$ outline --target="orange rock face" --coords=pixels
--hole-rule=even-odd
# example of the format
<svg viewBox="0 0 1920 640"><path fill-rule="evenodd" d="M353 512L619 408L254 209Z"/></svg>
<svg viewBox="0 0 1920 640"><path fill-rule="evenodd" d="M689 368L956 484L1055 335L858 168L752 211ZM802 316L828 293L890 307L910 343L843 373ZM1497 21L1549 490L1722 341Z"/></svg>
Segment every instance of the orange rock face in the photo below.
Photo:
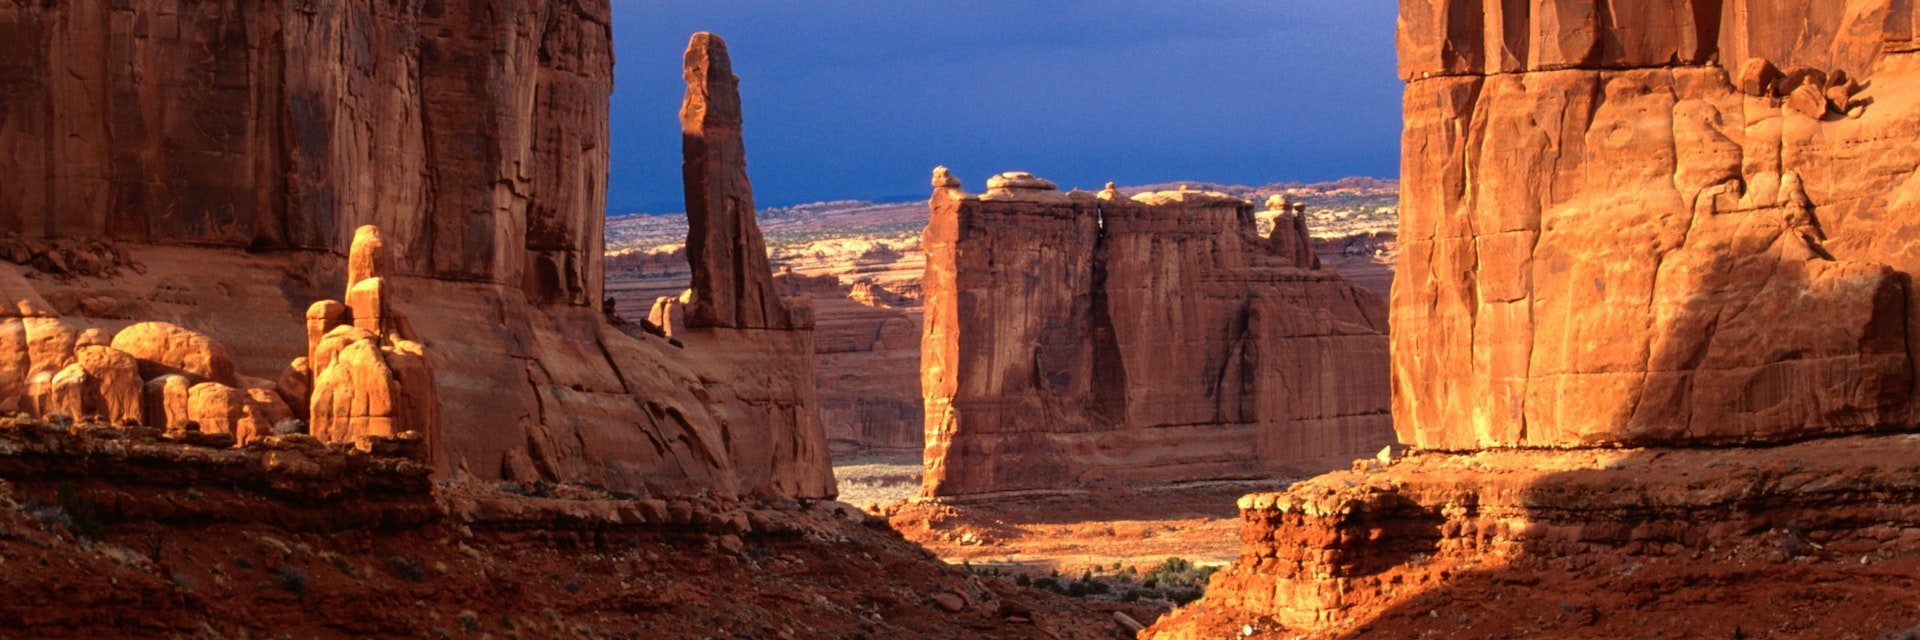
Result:
<svg viewBox="0 0 1920 640"><path fill-rule="evenodd" d="M724 40L708 32L694 35L686 53L685 77L689 88L680 114L683 130L684 170L689 236L686 250L692 273L692 295L685 312L688 326L757 329L793 327L773 287L764 241L755 220L755 206L747 176L738 85Z"/></svg>
<svg viewBox="0 0 1920 640"><path fill-rule="evenodd" d="M1913 332L1920 327L1912 276L1920 267L1919 163L1920 67L1912 8L1901 2L1716 2L1506 3L1403 0L1399 51L1406 80L1400 248L1391 313L1394 423L1402 442L1428 450L1400 460L1390 453L1276 493L1243 499L1242 556L1214 578L1205 600L1148 631L1155 638L1198 638L1259 624L1323 636L1417 637L1438 630L1422 621L1467 601L1477 607L1439 633L1478 636L1614 637L1636 634L1621 622L1543 617L1535 593L1582 594L1559 608L1630 612L1637 625L1670 618L1684 635L1740 634L1778 616L1777 595L1743 599L1749 584L1880 583L1875 563L1920 549L1911 523L1920 501L1905 480L1914 438L1863 432L1911 430L1916 418Z"/></svg>
<svg viewBox="0 0 1920 640"><path fill-rule="evenodd" d="M1503 23L1489 18L1484 34L1440 17L1472 14L1462 2L1403 2L1402 67L1407 79L1401 249L1393 306L1395 423L1403 442L1433 448L1764 442L1877 429L1913 422L1913 294L1907 282L1920 263L1910 250L1911 116L1920 111L1920 69L1888 43L1911 40L1911 16L1881 4L1815 5L1776 3L1682 12L1680 3L1616 2L1614 26L1599 29L1591 13L1568 4Z"/></svg>
<svg viewBox="0 0 1920 640"><path fill-rule="evenodd" d="M98 328L138 362L147 383L175 372L236 390L220 397L261 408L238 377L284 380L274 391L317 430L343 416L348 430L421 429L440 474L571 482L664 493L723 492L826 497L835 492L804 363L811 337L777 299L756 296L770 277L763 262L730 264L705 299L745 300L771 319L722 323L675 343L609 324L600 312L611 63L609 2L529 0L489 4L313 5L271 0L183 12L152 5L55 4L0 8L0 84L9 87L0 117L0 270L0 375L0 409L54 402L59 374L71 366L83 331ZM386 381L327 371L309 351L338 326L357 324L378 342L348 358L365 372L386 366ZM723 179L716 194L748 197L738 139L738 98L730 89L705 93L732 102L734 148L713 154L713 165L738 170L738 192ZM700 240L716 246L759 245L750 214L709 230ZM165 383L143 392L170 428L180 421ZM207 340L181 343L140 323L161 320ZM325 395L331 413L316 416L309 399ZM224 425L236 413L204 408Z"/></svg>
<svg viewBox="0 0 1920 640"><path fill-rule="evenodd" d="M942 170L936 172L925 281L926 325L922 356L927 468L922 495L953 496L1003 491L1073 489L1099 479L1146 483L1278 476L1326 470L1389 442L1384 303L1333 272L1301 267L1302 256L1275 252L1273 240L1255 235L1252 203L1218 194L1182 190L1123 197L1114 191L1061 193L1050 183L1025 174L1001 174L983 196L968 195Z"/></svg>
<svg viewBox="0 0 1920 640"><path fill-rule="evenodd" d="M142 322L126 328L115 335L112 343L115 349L126 353L138 361L144 378L152 378L168 374L182 374L199 381L212 381L230 385L237 383L231 358L225 347L208 336L166 322Z"/></svg>

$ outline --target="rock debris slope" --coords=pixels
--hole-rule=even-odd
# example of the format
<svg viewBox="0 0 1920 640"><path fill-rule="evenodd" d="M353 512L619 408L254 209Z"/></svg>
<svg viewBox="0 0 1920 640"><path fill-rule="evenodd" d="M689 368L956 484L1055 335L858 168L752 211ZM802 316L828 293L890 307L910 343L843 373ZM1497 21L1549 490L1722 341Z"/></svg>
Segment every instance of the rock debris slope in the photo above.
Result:
<svg viewBox="0 0 1920 640"><path fill-rule="evenodd" d="M1389 443L1384 304L1378 298L1292 249L1299 241L1256 236L1252 203L1220 194L1186 190L1123 196L1116 191L1062 193L1050 182L1020 172L995 175L982 195L970 195L942 168L935 173L927 247L922 379L926 413L925 496L942 497L1034 490L1078 490L1100 481L1153 483L1266 478L1323 471Z"/></svg>
<svg viewBox="0 0 1920 640"><path fill-rule="evenodd" d="M168 364L187 380L161 382L140 365L162 401L142 404L177 413L179 385L206 378L244 392L251 377L317 394L378 377L381 366L403 382L429 368L434 409L409 396L383 410L379 395L328 403L320 415L302 415L318 429L344 413L348 430L385 428L364 420L387 410L438 424L434 458L442 475L579 483L627 490L832 495L831 471L813 414L807 324L781 312L749 262L700 290L700 300L747 300L772 314L772 321L705 325L677 342L610 324L602 313L602 252L612 54L607 1L516 0L486 3L319 3L270 0L175 7L168 3L34 3L0 8L0 212L0 288L10 329L0 334L0 397L26 397L40 372L52 388L81 379L63 359L90 328L114 336L147 321L166 321L225 349L230 372L213 359ZM93 374L112 389L64 395L70 403L98 402L103 417L130 418L129 387L114 358L92 357ZM329 348L332 328L347 310L360 331L419 344L388 353L353 338ZM708 244L756 243L752 220L732 220L736 208L715 211ZM356 228L378 226L384 267L348 259ZM738 149L721 146L688 162L742 173ZM702 86L687 106L738 104L731 87ZM193 406L242 406L247 394L187 394ZM723 180L715 197L745 197L743 172L737 187ZM306 372L282 375L296 357L309 359ZM392 365L394 358L425 358L427 368ZM335 374L317 360L338 355ZM368 285L366 269L385 272Z"/></svg>

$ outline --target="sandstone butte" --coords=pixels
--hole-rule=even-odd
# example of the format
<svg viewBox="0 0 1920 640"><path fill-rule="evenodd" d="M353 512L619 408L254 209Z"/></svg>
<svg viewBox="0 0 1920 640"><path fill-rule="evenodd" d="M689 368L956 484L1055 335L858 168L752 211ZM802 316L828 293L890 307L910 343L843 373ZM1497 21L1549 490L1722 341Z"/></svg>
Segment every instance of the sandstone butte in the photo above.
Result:
<svg viewBox="0 0 1920 640"><path fill-rule="evenodd" d="M1418 595L1490 581L1521 608L1534 587L1591 595L1680 584L1722 584L1714 598L1735 602L1744 590L1779 581L1899 582L1868 565L1920 549L1920 501L1909 464L1920 448L1906 435L1917 421L1914 336L1920 324L1912 278L1920 268L1920 39L1920 14L1906 1L1795 2L1750 0L1481 3L1459 0L1402 0L1398 44L1405 93L1399 262L1391 302L1394 429L1418 454L1356 463L1355 469L1242 501L1244 550L1202 602L1148 632L1157 638L1202 637L1261 623L1331 635L1397 627L1428 612ZM1738 636L1775 610L1759 601L1682 622L1695 632ZM1656 610L1663 602L1614 598L1628 610ZM1714 574L1746 576L1737 585L1711 582Z"/></svg>
<svg viewBox="0 0 1920 640"><path fill-rule="evenodd" d="M608 3L530 1L505 3L238 3L176 11L148 3L38 3L0 8L0 174L0 382L0 410L229 435L242 444L302 422L322 440L414 434L440 477L573 483L626 491L829 497L836 491L812 400L809 310L775 298L752 211L740 137L739 97L723 42L703 33L689 43L683 120L695 278L686 325L669 340L603 316L601 267L612 55Z"/></svg>
<svg viewBox="0 0 1920 640"><path fill-rule="evenodd" d="M1114 190L1061 193L1051 182L1020 172L990 178L986 194L969 195L943 167L934 171L924 288L925 316L921 363L926 425L924 497L946 498L1020 491L1084 490L1095 483L1165 484L1190 481L1266 479L1323 472L1391 443L1384 301L1319 264L1297 215L1286 213L1269 238L1257 236L1252 202L1211 192L1184 190L1123 196Z"/></svg>

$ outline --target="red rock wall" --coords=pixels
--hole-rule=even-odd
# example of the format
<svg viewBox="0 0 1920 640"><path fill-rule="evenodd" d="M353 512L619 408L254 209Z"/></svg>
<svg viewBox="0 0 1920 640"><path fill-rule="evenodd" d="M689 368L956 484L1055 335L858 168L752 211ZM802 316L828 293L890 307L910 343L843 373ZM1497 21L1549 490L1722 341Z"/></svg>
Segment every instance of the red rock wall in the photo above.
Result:
<svg viewBox="0 0 1920 640"><path fill-rule="evenodd" d="M1433 448L1779 441L1913 424L1912 280L1920 259L1909 246L1915 230L1913 120L1920 111L1920 72L1911 53L1912 12L1905 2L1611 2L1604 20L1588 5L1403 1L1400 48L1406 79L1401 248L1393 304L1395 423L1403 442ZM1787 87L1744 76L1750 57L1764 58L1788 71L1845 72L1865 88L1844 87L1830 110L1820 91L1783 99Z"/></svg>
<svg viewBox="0 0 1920 640"><path fill-rule="evenodd" d="M1038 179L1001 176L979 197L942 185L935 191L928 230L922 375L927 415L925 496L950 496L1024 490L1073 490L1101 480L1158 483L1211 479L1259 478L1324 470L1381 447L1387 440L1384 311L1379 300L1333 272L1301 268L1255 234L1251 203L1217 194L1169 191L1127 199L1115 193L1060 193Z"/></svg>
<svg viewBox="0 0 1920 640"><path fill-rule="evenodd" d="M0 173L0 234L16 241L8 256L52 310L79 326L118 330L136 321L164 318L226 343L241 374L275 380L288 359L306 354L303 313L308 304L344 290L347 246L359 225L378 224L393 255L388 299L411 322L431 362L440 410L441 473L480 477L574 482L675 493L705 489L824 497L834 492L824 441L813 413L808 331L709 329L678 343L608 324L600 311L612 37L606 0L507 0L359 4L292 1L180 3L139 0L122 3L38 3L0 7ZM111 271L55 264L48 246L103 246L135 268Z"/></svg>
<svg viewBox="0 0 1920 640"><path fill-rule="evenodd" d="M11 177L0 190L0 229L32 236L92 237L269 250L295 248L345 253L353 228L374 223L394 238L399 274L523 286L539 300L596 305L607 155L606 105L611 86L610 25L605 2L550 2L543 0L363 5L280 1L190 4L143 0L129 3L41 3L0 9L8 97L0 106L0 167Z"/></svg>

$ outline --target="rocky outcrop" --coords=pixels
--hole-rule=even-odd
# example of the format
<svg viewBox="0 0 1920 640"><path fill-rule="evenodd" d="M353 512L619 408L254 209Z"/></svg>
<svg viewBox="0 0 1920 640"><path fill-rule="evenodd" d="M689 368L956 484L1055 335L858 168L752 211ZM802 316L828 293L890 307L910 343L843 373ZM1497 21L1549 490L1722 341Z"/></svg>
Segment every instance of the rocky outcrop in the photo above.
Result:
<svg viewBox="0 0 1920 640"><path fill-rule="evenodd" d="M924 284L926 315L921 366L926 409L925 496L940 497L1022 490L1072 490L1101 479L1143 483L1267 478L1325 470L1389 442L1384 304L1336 273L1314 269L1308 244L1256 236L1252 203L1220 194L1195 191L1155 192L1127 198L1114 191L1061 193L1049 182L1020 172L994 176L985 195L969 195L943 167L935 172ZM1294 254L1275 250L1275 244L1303 248Z"/></svg>
<svg viewBox="0 0 1920 640"><path fill-rule="evenodd" d="M1911 480L1912 435L1861 435L1915 425L1915 274L1920 258L1913 250L1920 73L1912 11L1905 3L1628 2L1507 4L1496 14L1477 1L1404 0L1400 27L1401 69L1407 80L1400 251L1392 304L1394 425L1402 442L1426 450L1400 461L1392 450L1343 472L1243 500L1243 554L1215 578L1205 600L1149 631L1165 638L1207 637L1261 623L1316 636L1426 636L1405 621L1468 599L1485 605L1446 633L1615 637L1640 633L1594 616L1541 618L1538 593L1574 594L1632 609L1642 622L1664 608L1695 636L1773 617L1777 596L1716 602L1688 591L1735 592L1749 585L1879 581L1872 564L1913 553L1920 496ZM1469 618L1522 619L1510 629L1475 627Z"/></svg>
<svg viewBox="0 0 1920 640"><path fill-rule="evenodd" d="M1907 54L1881 55L1910 34L1903 12L1867 2L1838 9L1701 10L1675 22L1665 3L1621 3L1612 27L1578 30L1598 18L1570 6L1486 25L1486 38L1461 46L1462 23L1431 23L1443 3L1407 2L1401 38L1402 69L1409 79L1401 247L1394 311L1397 427L1404 442L1435 448L1779 441L1912 423L1911 292L1906 281L1917 264L1894 238L1905 232L1906 180L1905 122L1915 110L1904 90L1914 79ZM1534 32L1530 56L1510 57L1514 34L1527 24ZM1872 89L1854 97L1850 76L1868 79ZM1803 87L1817 94L1797 108L1793 97ZM1774 77L1760 71L1775 65L1789 70Z"/></svg>
<svg viewBox="0 0 1920 640"><path fill-rule="evenodd" d="M1629 637L1650 627L1672 635L1732 635L1742 624L1748 634L1793 620L1794 636L1843 637L1809 628L1805 610L1778 604L1804 598L1835 603L1855 597L1808 591L1816 584L1889 582L1894 602L1906 600L1901 569L1883 565L1920 547L1920 483L1915 482L1920 441L1900 435L1839 437L1773 448L1506 450L1461 454L1424 453L1384 462L1373 460L1298 484L1285 492L1242 497L1241 555L1215 575L1203 600L1161 621L1141 638L1193 640L1236 636L1247 627L1282 637L1397 638L1454 634L1502 637ZM1905 622L1860 619L1840 624L1864 629L1904 628ZM1880 606L1861 592L1862 618Z"/></svg>
<svg viewBox="0 0 1920 640"><path fill-rule="evenodd" d="M822 497L834 493L823 440L814 421L805 331L738 333L801 325L804 309L744 328L725 326L679 343L610 325L602 314L602 251L612 62L609 6L605 0L353 5L268 0L182 10L150 3L61 3L0 7L0 87L0 173L0 309L0 372L25 368L26 377L0 376L0 403L51 397L84 329L118 335L139 322L164 321L225 346L232 371L190 364L197 347L142 340L143 380L170 372L250 393L239 376L276 380L274 392L318 428L345 415L347 433L378 432L387 420L429 428L431 456L442 476L572 482L659 493L723 492ZM310 350L345 323L377 337L355 375L330 374ZM377 225L385 251L354 256L357 229ZM746 242L748 225L707 234L710 243ZM380 380L392 380L399 406L380 407ZM301 395L327 398L331 413L316 416ZM425 385L439 402L431 407L413 395ZM345 380L373 386L340 394Z"/></svg>
<svg viewBox="0 0 1920 640"><path fill-rule="evenodd" d="M775 276L775 285L784 296L807 296L815 312L815 355L816 397L829 447L834 455L919 455L924 448L922 403L918 383L921 329L919 301L869 282L843 283L841 276L809 275L788 271Z"/></svg>
<svg viewBox="0 0 1920 640"><path fill-rule="evenodd" d="M1265 203L1267 210L1273 213L1273 228L1269 235L1269 243L1273 252L1292 261L1295 266L1305 269L1320 269L1321 264L1307 225L1304 204L1290 202L1285 196L1272 196Z"/></svg>
<svg viewBox="0 0 1920 640"><path fill-rule="evenodd" d="M786 328L795 326L773 287L764 241L755 221L755 206L746 171L738 77L734 76L724 40L707 32L694 35L686 53L685 77L689 87L680 114L683 134L684 172L689 233L686 251L692 274L692 294L686 308L689 326L749 329Z"/></svg>

